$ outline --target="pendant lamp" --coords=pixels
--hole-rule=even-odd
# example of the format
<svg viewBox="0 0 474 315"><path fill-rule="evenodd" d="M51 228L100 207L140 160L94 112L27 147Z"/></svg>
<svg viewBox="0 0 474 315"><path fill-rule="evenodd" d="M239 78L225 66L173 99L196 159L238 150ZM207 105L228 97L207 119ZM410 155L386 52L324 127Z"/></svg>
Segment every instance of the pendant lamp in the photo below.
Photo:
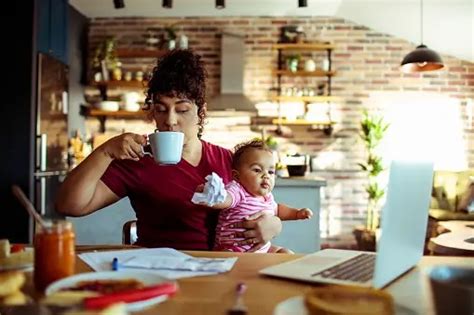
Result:
<svg viewBox="0 0 474 315"><path fill-rule="evenodd" d="M116 9L120 9L125 7L124 0L113 0L115 10Z"/></svg>
<svg viewBox="0 0 474 315"><path fill-rule="evenodd" d="M225 7L225 0L216 0L215 3L216 10L217 9L224 9Z"/></svg>
<svg viewBox="0 0 474 315"><path fill-rule="evenodd" d="M298 7L307 7L307 0L298 0Z"/></svg>
<svg viewBox="0 0 474 315"><path fill-rule="evenodd" d="M172 5L172 0L163 0L162 3L162 7L164 8L171 9L173 4Z"/></svg>
<svg viewBox="0 0 474 315"><path fill-rule="evenodd" d="M420 14L421 44L414 50L405 56L402 61L400 67L403 72L420 72L437 70L443 68L444 66L443 62L439 54L433 50L429 49L426 45L423 44L423 0L420 0Z"/></svg>

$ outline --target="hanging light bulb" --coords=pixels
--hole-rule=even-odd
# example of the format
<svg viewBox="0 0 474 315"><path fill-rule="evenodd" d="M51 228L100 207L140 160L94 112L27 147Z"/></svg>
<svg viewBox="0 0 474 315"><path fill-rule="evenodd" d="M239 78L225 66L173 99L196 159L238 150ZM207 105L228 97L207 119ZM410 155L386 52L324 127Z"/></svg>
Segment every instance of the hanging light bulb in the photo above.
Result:
<svg viewBox="0 0 474 315"><path fill-rule="evenodd" d="M216 10L217 9L224 9L225 7L225 0L216 0L215 3Z"/></svg>
<svg viewBox="0 0 474 315"><path fill-rule="evenodd" d="M437 70L443 68L444 66L443 62L439 54L433 50L429 49L426 45L423 44L423 0L420 0L420 10L421 24L420 22L421 30L421 44L414 50L405 56L402 61L400 67L403 72L420 72Z"/></svg>
<svg viewBox="0 0 474 315"><path fill-rule="evenodd" d="M172 7L172 0L163 0L162 3L162 7L165 8L171 9Z"/></svg>

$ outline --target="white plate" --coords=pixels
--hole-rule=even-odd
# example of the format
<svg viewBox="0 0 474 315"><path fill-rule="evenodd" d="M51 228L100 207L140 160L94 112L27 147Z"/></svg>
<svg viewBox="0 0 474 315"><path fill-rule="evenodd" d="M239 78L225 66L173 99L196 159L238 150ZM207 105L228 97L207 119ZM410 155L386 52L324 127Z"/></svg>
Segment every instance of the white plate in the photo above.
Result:
<svg viewBox="0 0 474 315"><path fill-rule="evenodd" d="M49 295L60 290L74 286L80 281L91 280L118 279L128 279L132 278L142 282L145 286L154 285L165 282L175 282L168 279L147 271L105 271L103 272L93 272L74 275L57 281L49 285L46 289L45 294ZM137 302L127 303L127 311L132 312L141 310L166 300L167 296L165 295L156 297L142 301Z"/></svg>
<svg viewBox="0 0 474 315"><path fill-rule="evenodd" d="M14 264L10 263L2 264L0 262L0 272L5 271L11 271L15 270L24 271L28 271L33 269L33 264L34 258L32 257L31 261L27 262L24 262L20 264ZM25 251L33 251L33 249L29 247L25 248ZM3 258L2 261L8 261L8 258Z"/></svg>
<svg viewBox="0 0 474 315"><path fill-rule="evenodd" d="M274 310L273 315L309 315L309 314L304 304L304 297L302 296L296 296L291 298L290 298L281 302L276 306Z"/></svg>

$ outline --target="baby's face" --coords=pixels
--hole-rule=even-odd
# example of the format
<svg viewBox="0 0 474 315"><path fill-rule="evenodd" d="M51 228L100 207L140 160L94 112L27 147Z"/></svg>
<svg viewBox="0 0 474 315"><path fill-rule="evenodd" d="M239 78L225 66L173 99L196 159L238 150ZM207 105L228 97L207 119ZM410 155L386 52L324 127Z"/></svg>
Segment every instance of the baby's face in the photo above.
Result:
<svg viewBox="0 0 474 315"><path fill-rule="evenodd" d="M255 196L265 196L272 191L275 183L275 162L272 153L265 150L257 149L248 149L241 157L240 165L236 171L236 179L249 193Z"/></svg>

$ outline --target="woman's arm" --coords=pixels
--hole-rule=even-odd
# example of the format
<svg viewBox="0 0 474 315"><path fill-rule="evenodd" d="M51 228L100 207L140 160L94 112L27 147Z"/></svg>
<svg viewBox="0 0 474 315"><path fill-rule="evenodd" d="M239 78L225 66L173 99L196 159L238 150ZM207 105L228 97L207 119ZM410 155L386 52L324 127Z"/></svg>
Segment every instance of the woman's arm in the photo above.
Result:
<svg viewBox="0 0 474 315"><path fill-rule="evenodd" d="M137 134L127 133L113 138L109 140L95 150L83 161L69 173L59 190L55 205L57 211L63 214L73 216L79 216L86 215L106 206L119 200L119 197L112 192L100 179L110 164L115 159L128 159L139 160L143 155L141 145L146 143L146 137Z"/></svg>

